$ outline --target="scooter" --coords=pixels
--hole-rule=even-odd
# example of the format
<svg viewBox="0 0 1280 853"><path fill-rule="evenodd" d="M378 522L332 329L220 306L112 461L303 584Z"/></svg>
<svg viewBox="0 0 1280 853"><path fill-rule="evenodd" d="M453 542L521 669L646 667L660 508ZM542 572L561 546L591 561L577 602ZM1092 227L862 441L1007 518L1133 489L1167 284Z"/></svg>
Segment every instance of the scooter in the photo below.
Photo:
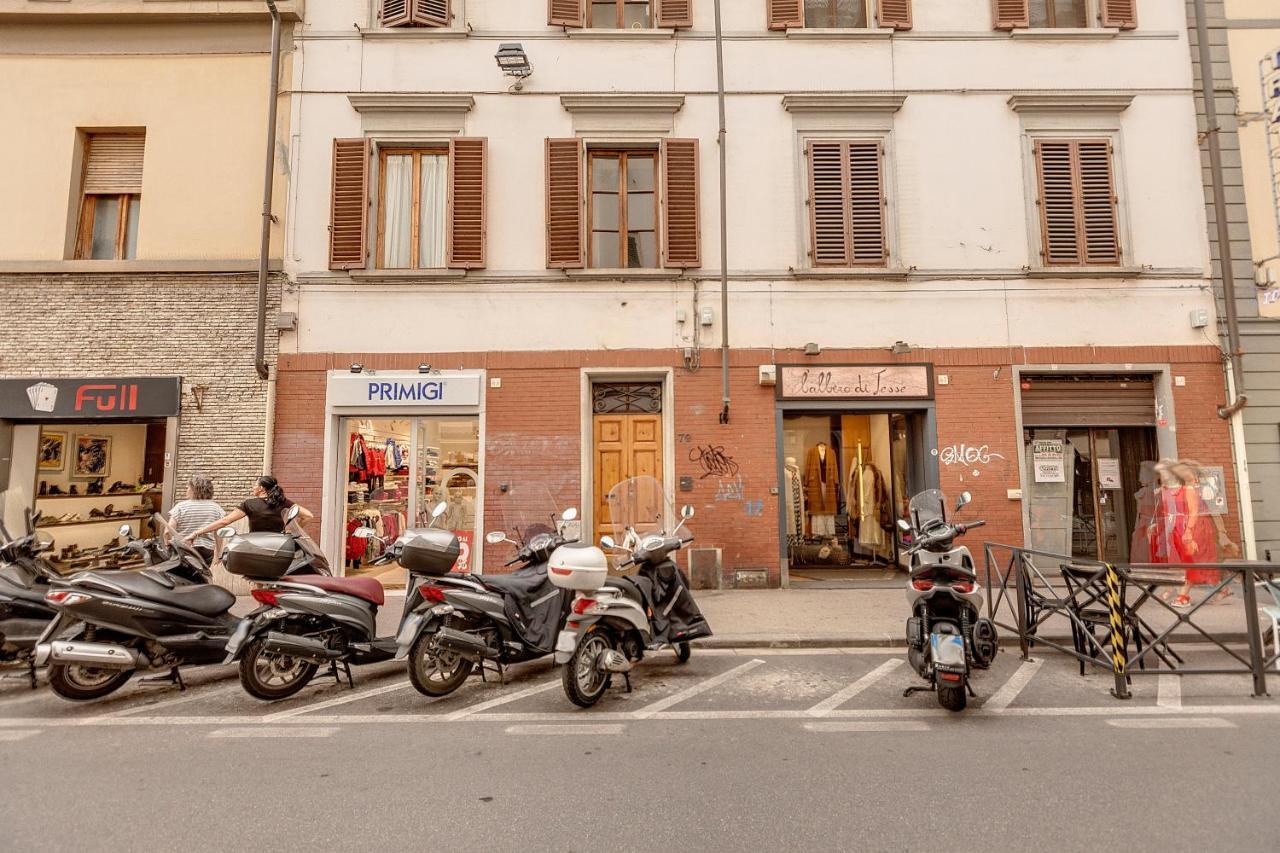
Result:
<svg viewBox="0 0 1280 853"><path fill-rule="evenodd" d="M135 539L128 524L118 531L127 541L114 552L135 551L151 564L140 570L87 571L53 581L45 599L59 612L36 643L35 665L49 665L49 683L54 692L69 700L93 700L107 695L123 686L136 671L167 669L169 674L147 679L147 683L164 680L185 690L179 667L219 663L226 640L239 620L228 612L236 600L229 591L210 582L210 572L201 555L158 515L152 516L157 535L150 539ZM84 626L69 640L57 639L78 625Z"/></svg>
<svg viewBox="0 0 1280 853"><path fill-rule="evenodd" d="M34 651L38 639L52 620L56 619L57 611L45 599L52 581L60 576L41 555L53 547L52 537L45 531L35 529L42 514L28 510L24 513L26 534L14 539L0 521L0 533L4 541L0 546L0 669L25 669L31 689L38 687Z"/></svg>
<svg viewBox="0 0 1280 853"><path fill-rule="evenodd" d="M571 596L548 581L547 563L552 553L566 542L562 524L576 520L577 508L567 508L559 517L549 512L551 526L512 524L515 540L502 531L491 531L485 536L488 544L508 543L517 546L517 553L505 565L520 565L511 574L484 576L411 571L413 605L406 601L406 614L397 638L397 658L407 658L410 679L417 691L432 698L447 695L461 686L476 667L484 679L486 664L495 666L499 681L505 681L504 665L542 658L552 652L555 638L567 616Z"/></svg>
<svg viewBox="0 0 1280 853"><path fill-rule="evenodd" d="M564 545L552 555L548 568L553 584L576 592L569 618L555 646L555 663L567 665L561 678L568 700L581 707L590 707L600 701L616 673L624 676L627 692L631 691L630 670L649 651L672 648L681 664L691 656L690 641L712 635L711 629L695 603L687 577L677 567L671 555L693 541L692 534L681 536L681 529L695 512L688 504L680 510L681 520L669 535L663 529L663 520L671 514L660 483L653 477L625 480L609 492L608 504L612 522L623 538L620 544L611 537L601 537L603 547L630 552L616 569L636 568L635 575L608 577L608 559L602 549L585 543Z"/></svg>
<svg viewBox="0 0 1280 853"><path fill-rule="evenodd" d="M247 693L263 701L277 701L293 695L303 688L323 665L340 685L344 674L348 685L354 687L351 665L365 665L393 659L397 649L395 637L377 637L376 624L377 611L385 602L384 586L375 578L288 574L282 571L288 557L277 553L282 541L263 537L276 534L251 534L240 538L227 528L217 534L228 539L226 568L251 580L251 596L263 606L248 615L225 644L226 662L238 662L240 682ZM429 552L434 565L440 563L440 552L452 552L446 562L451 568L460 550L455 534L427 527L407 530L378 561L387 562L397 558L411 562L421 552ZM433 510L433 523L447 508L442 501ZM370 538L371 530L361 537ZM296 514L292 508L288 520Z"/></svg>
<svg viewBox="0 0 1280 853"><path fill-rule="evenodd" d="M955 539L970 530L986 525L984 520L956 524L946 520L946 498L940 490L931 489L914 496L909 505L910 522L899 518L898 528L910 538L907 598L912 610L906 625L909 664L928 685L907 687L903 697L919 692L935 692L940 705L952 711L962 711L973 692L970 682L972 668L987 669L998 651L998 638L994 622L979 615L983 601L972 557L966 546L953 544ZM956 513L973 499L966 490L955 506Z"/></svg>

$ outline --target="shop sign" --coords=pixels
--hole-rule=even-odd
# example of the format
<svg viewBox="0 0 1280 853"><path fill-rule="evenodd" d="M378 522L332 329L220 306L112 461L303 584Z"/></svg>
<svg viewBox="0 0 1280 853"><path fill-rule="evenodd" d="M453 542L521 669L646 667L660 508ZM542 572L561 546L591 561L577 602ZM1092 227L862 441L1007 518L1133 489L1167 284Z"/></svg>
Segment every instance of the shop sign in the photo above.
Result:
<svg viewBox="0 0 1280 853"><path fill-rule="evenodd" d="M347 374L331 374L328 380L327 397L329 405L368 408L393 407L478 406L481 398L481 375L477 373L446 372L425 374L405 371Z"/></svg>
<svg viewBox="0 0 1280 853"><path fill-rule="evenodd" d="M1060 439L1039 439L1032 442L1032 454L1034 474L1034 482L1039 483L1065 483L1064 442Z"/></svg>
<svg viewBox="0 0 1280 853"><path fill-rule="evenodd" d="M81 420L116 420L174 416L179 413L181 396L181 380L177 377L132 377L126 378L26 378L0 380L0 417L9 419L42 420L68 419Z"/></svg>
<svg viewBox="0 0 1280 853"><path fill-rule="evenodd" d="M932 399L932 368L929 364L895 365L813 366L780 366L779 396L783 399L799 400L816 399Z"/></svg>

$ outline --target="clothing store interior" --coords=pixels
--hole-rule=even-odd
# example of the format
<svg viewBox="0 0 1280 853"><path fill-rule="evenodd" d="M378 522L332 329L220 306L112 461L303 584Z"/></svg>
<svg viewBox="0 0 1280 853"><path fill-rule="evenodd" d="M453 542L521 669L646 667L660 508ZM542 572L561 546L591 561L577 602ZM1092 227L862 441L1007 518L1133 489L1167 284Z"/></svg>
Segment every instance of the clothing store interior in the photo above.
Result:
<svg viewBox="0 0 1280 853"><path fill-rule="evenodd" d="M478 417L424 417L420 418L351 418L344 421L347 435L344 574L374 576L390 589L404 587L407 573L397 564L371 565L389 543L408 528L432 525L432 509L443 500L447 511L434 525L458 532L463 551L455 571L469 571L471 549L476 540L477 495L480 482ZM379 538L363 538L352 535L361 527L373 529Z"/></svg>
<svg viewBox="0 0 1280 853"><path fill-rule="evenodd" d="M783 496L789 576L793 583L892 580L900 566L899 542L895 530L896 518L905 517L910 497L908 483L908 416L885 413L803 413L783 413L784 492Z"/></svg>

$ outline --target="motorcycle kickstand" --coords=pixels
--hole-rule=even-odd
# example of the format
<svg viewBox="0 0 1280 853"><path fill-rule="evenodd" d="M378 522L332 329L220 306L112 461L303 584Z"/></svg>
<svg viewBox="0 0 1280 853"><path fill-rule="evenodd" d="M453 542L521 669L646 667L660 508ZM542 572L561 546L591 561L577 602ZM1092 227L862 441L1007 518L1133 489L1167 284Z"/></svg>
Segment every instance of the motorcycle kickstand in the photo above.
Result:
<svg viewBox="0 0 1280 853"><path fill-rule="evenodd" d="M969 696L973 698L977 698L977 694L976 694L968 680L966 678L965 685Z"/></svg>
<svg viewBox="0 0 1280 853"><path fill-rule="evenodd" d="M28 676L30 687L33 691L38 688L37 671L33 659L28 660Z"/></svg>
<svg viewBox="0 0 1280 853"><path fill-rule="evenodd" d="M905 689L902 694L904 698L911 696L915 693L924 692L935 692L936 688L934 685L923 686L915 685Z"/></svg>
<svg viewBox="0 0 1280 853"><path fill-rule="evenodd" d="M625 685L625 693L632 693L632 684L631 684L629 672L625 672L627 673L623 673Z"/></svg>
<svg viewBox="0 0 1280 853"><path fill-rule="evenodd" d="M186 685L181 675L179 667L173 666L168 673L149 676L139 679L139 685L148 686L167 682L172 685L176 685L181 693L186 690Z"/></svg>
<svg viewBox="0 0 1280 853"><path fill-rule="evenodd" d="M342 673L345 671L347 681L349 689L354 689L354 682L350 667L349 661L342 661L343 669L339 670L337 661L330 661L330 674L334 677L336 685L341 686L342 682Z"/></svg>

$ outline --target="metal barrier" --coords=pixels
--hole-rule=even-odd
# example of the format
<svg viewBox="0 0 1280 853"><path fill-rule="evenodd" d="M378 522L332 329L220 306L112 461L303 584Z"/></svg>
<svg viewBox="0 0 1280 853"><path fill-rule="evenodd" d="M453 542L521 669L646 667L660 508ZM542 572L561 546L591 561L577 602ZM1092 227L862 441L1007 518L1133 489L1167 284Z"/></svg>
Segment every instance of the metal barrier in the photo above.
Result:
<svg viewBox="0 0 1280 853"><path fill-rule="evenodd" d="M1266 655L1258 611L1257 580L1280 582L1280 564L1249 561L1203 564L1116 564L989 542L984 546L988 615L1000 628L1017 633L1023 659L1028 658L1031 646L1040 645L1058 650L1086 664L1108 667L1116 679L1112 694L1118 699L1130 699L1129 682L1133 675L1177 674L1182 675L1251 675L1254 696L1267 695L1266 670L1277 665L1280 654ZM1227 644L1234 638L1208 630L1193 618L1217 594L1237 581L1241 583L1248 658ZM1185 570L1219 571L1219 580L1204 598L1183 612L1159 596L1155 589L1182 584ZM1198 644L1206 641L1226 653L1234 663L1226 667L1191 668L1173 646L1175 631L1184 626L1194 630ZM1065 618L1071 630L1071 648L1040 632L1054 616ZM1143 608L1159 605L1177 618L1161 632L1152 626ZM1105 635L1099 637L1094 629L1105 626Z"/></svg>

